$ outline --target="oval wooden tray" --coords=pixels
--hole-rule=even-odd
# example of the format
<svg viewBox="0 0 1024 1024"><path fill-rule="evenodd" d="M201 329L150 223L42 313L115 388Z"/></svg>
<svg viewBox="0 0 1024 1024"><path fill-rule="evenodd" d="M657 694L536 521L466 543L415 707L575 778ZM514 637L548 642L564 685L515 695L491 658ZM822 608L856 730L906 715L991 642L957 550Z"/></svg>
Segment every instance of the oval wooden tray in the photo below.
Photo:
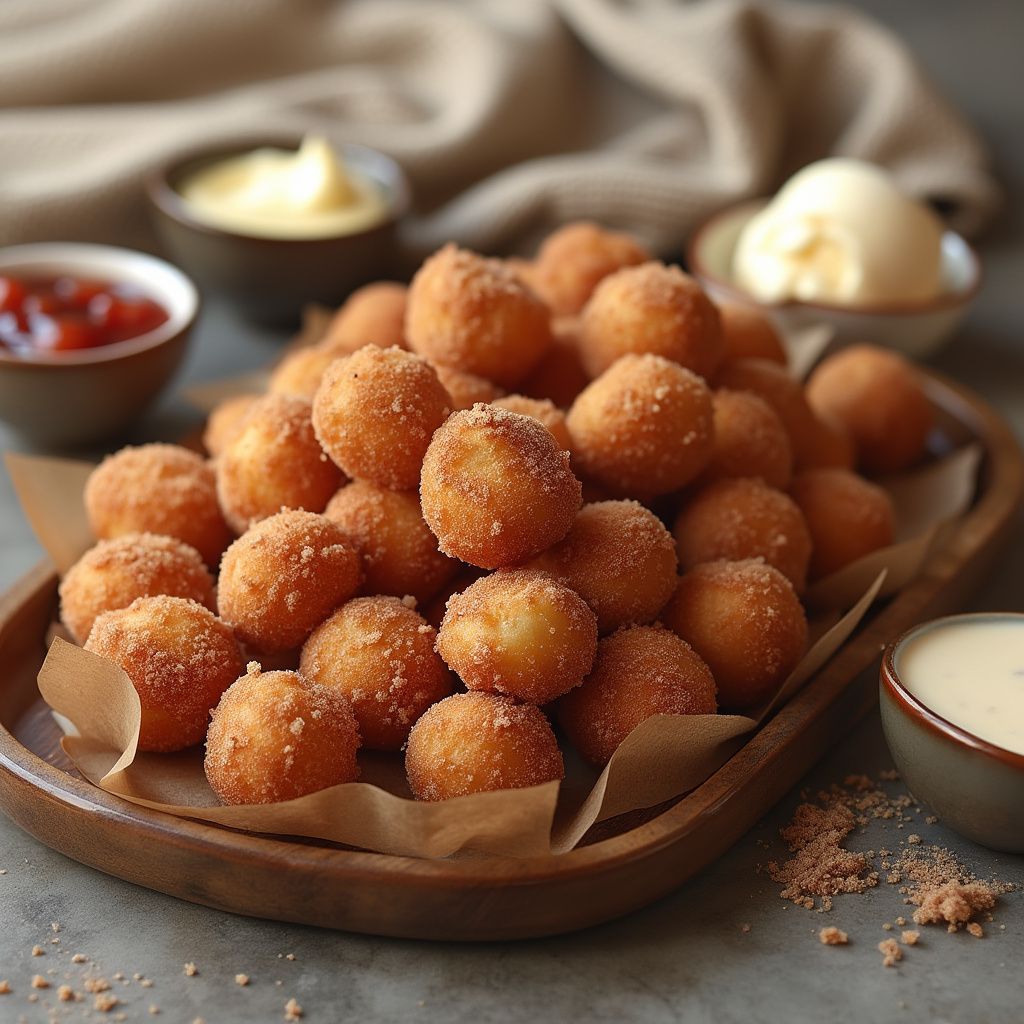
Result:
<svg viewBox="0 0 1024 1024"><path fill-rule="evenodd" d="M80 779L59 748L59 732L37 694L35 677L44 654L44 639L56 607L56 577L46 565L39 566L0 601L0 664L6 666L0 684L0 806L15 822L45 844L86 865L180 898L242 914L378 934L444 940L525 938L569 931L616 917L663 896L723 852L760 817L876 702L877 684L871 667L885 641L919 621L957 608L982 577L1009 530L1024 487L1024 463L1010 428L977 395L934 375L928 385L951 442L977 439L985 450L979 489L974 505L947 544L933 555L920 578L873 612L833 659L717 772L693 792L671 804L597 825L582 846L566 854L525 860L475 859L423 860L363 852L318 842L247 834L162 814L121 801Z"/></svg>

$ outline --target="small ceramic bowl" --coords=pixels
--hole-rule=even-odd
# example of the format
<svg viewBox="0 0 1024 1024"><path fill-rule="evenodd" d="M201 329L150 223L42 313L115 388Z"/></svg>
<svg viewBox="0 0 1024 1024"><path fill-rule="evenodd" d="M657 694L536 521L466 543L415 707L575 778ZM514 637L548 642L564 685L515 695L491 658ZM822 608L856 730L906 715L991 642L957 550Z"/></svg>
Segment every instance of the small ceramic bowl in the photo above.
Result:
<svg viewBox="0 0 1024 1024"><path fill-rule="evenodd" d="M928 302L900 303L854 308L822 303L791 301L780 303L761 303L735 283L732 270L733 256L740 235L749 220L766 205L767 200L760 199L735 206L713 215L693 233L687 251L689 264L693 272L715 300L742 303L755 307L768 314L786 335L814 325L826 324L834 330L837 344L868 341L895 349L913 359L922 359L937 351L952 335L966 314L981 286L980 261L971 246L958 234L948 230L942 238L942 278L945 286L942 294Z"/></svg>
<svg viewBox="0 0 1024 1024"><path fill-rule="evenodd" d="M978 737L938 715L912 694L900 679L900 656L908 641L941 624L964 621L1012 619L1024 623L1024 613L983 613L945 617L914 627L889 645L883 656L880 673L880 707L883 729L896 765L911 791L933 808L943 822L967 838L992 849L1017 853L1024 852L1024 755L1009 751Z"/></svg>
<svg viewBox="0 0 1024 1024"><path fill-rule="evenodd" d="M189 335L199 310L199 295L194 285L181 271L163 260L140 252L108 246L66 242L49 242L0 248L0 274L15 273L44 277L68 275L134 284L159 302L169 313L169 319L153 330L138 337L95 348L27 356L12 354L0 346L0 420L39 446L78 447L112 437L138 417L170 381L185 356Z"/></svg>
<svg viewBox="0 0 1024 1024"><path fill-rule="evenodd" d="M213 226L194 215L178 190L188 177L205 166L267 146L297 150L300 140L263 139L211 147L176 160L150 175L146 187L158 233L173 259L187 269L203 287L223 294L247 317L260 321L283 323L297 320L303 306L313 302L336 306L356 287L373 280L395 276L398 244L397 226L409 205L409 187L403 171L394 160L375 150L353 144L338 147L347 166L378 184L385 193L389 212L384 219L360 231L330 237L297 239L258 237Z"/></svg>

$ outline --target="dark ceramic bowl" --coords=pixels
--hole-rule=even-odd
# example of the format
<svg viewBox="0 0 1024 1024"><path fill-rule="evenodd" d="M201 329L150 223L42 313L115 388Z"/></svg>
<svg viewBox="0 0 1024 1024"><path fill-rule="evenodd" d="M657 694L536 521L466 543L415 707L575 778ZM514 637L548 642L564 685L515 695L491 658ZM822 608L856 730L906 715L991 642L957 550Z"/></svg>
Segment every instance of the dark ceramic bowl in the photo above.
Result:
<svg viewBox="0 0 1024 1024"><path fill-rule="evenodd" d="M225 295L243 314L257 320L282 323L296 320L303 306L312 302L337 306L353 289L372 280L394 276L397 259L398 223L409 207L409 189L405 175L397 163L380 152L362 146L344 145L338 148L347 165L378 184L385 192L389 213L382 221L357 232L321 238L286 239L261 237L214 227L194 215L178 190L187 178L205 166L266 146L297 150L299 140L263 139L213 147L175 160L149 177L146 187L158 232L172 258L188 270L202 286Z"/></svg>
<svg viewBox="0 0 1024 1024"><path fill-rule="evenodd" d="M938 715L912 694L899 679L900 653L909 640L938 625L950 622L1007 619L1024 622L1024 613L983 613L975 615L958 615L927 622L911 629L888 646L883 657L880 674L880 707L883 729L895 763L911 791L935 810L941 820L963 836L992 849L1017 853L1024 852L1024 755L1009 751L978 737Z"/></svg>
<svg viewBox="0 0 1024 1024"><path fill-rule="evenodd" d="M169 319L154 330L135 338L96 348L25 356L13 354L0 347L0 420L39 446L78 447L112 437L137 418L169 383L186 354L189 335L199 309L199 295L191 281L174 266L144 253L114 247L68 242L51 242L0 248L0 272L47 277L66 274L133 284L148 293L168 311Z"/></svg>

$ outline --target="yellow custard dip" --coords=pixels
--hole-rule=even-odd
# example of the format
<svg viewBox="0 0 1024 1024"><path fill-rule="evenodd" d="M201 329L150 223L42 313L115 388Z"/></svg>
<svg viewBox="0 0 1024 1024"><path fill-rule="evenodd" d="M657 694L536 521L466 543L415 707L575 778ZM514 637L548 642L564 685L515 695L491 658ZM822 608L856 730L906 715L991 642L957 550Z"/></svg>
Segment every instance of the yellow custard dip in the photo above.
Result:
<svg viewBox="0 0 1024 1024"><path fill-rule="evenodd" d="M903 686L925 706L949 722L986 741L1011 752L1024 755L1024 615L1007 615L955 617L937 622L913 635L901 644L893 665Z"/></svg>
<svg viewBox="0 0 1024 1024"><path fill-rule="evenodd" d="M248 235L280 239L311 239L357 233L383 221L390 211L384 189L376 182L348 168L325 138L307 135L298 150L262 148L217 162L195 172L177 188L193 216L211 226Z"/></svg>

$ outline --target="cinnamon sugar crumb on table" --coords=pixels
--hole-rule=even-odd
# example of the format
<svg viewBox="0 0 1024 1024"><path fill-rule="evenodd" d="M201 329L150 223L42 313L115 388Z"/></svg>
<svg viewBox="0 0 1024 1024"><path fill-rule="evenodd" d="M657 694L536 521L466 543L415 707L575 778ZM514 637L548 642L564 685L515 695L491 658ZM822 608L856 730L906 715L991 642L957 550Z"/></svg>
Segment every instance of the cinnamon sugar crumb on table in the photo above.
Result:
<svg viewBox="0 0 1024 1024"><path fill-rule="evenodd" d="M849 944L849 939L847 933L834 926L829 926L819 930L819 940L822 944L832 946Z"/></svg>
<svg viewBox="0 0 1024 1024"><path fill-rule="evenodd" d="M883 955L883 966L888 967L895 967L902 958L903 954L896 940L891 938L881 941L878 945L878 949Z"/></svg>

